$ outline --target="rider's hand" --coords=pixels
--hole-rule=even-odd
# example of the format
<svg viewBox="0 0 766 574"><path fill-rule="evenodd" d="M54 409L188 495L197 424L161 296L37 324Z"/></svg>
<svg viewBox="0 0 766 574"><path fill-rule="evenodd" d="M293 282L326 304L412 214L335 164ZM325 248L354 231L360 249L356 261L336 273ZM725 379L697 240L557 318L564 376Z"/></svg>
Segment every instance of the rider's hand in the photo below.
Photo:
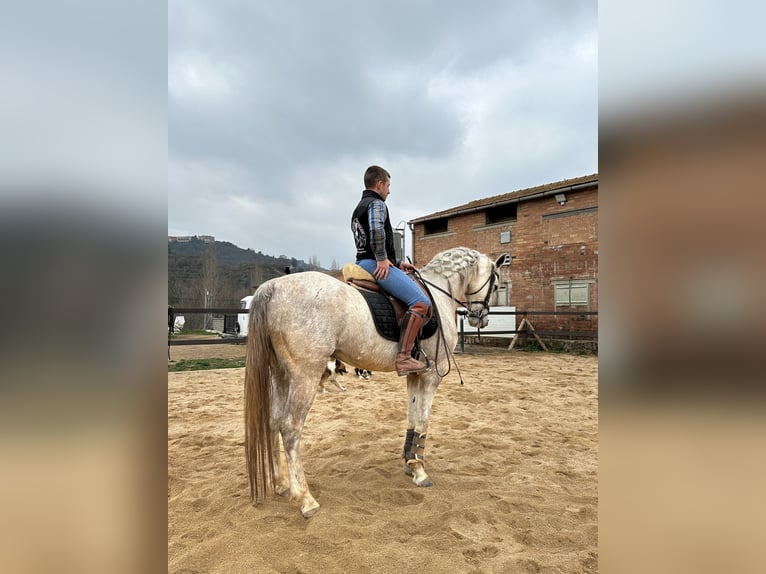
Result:
<svg viewBox="0 0 766 574"><path fill-rule="evenodd" d="M408 262L403 260L400 264L400 269L406 272L412 272L416 271L416 267L412 264Z"/></svg>
<svg viewBox="0 0 766 574"><path fill-rule="evenodd" d="M391 264L388 259L384 259L376 262L377 263L376 268L373 274L376 280L383 280L387 278L389 272L389 268Z"/></svg>

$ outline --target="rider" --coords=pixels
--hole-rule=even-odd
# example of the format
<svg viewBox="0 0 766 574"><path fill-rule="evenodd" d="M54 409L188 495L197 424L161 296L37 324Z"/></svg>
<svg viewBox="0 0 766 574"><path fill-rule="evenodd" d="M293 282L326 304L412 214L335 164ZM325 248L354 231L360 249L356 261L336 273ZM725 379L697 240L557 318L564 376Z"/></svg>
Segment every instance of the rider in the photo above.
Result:
<svg viewBox="0 0 766 574"><path fill-rule="evenodd" d="M384 203L390 192L390 173L378 166L370 166L366 171L364 177L365 189L360 200L352 215L351 226L357 248L356 263L374 276L380 288L406 304L408 308L402 322L398 353L396 359L395 368L399 376L423 371L427 368L426 364L412 357L412 349L419 331L430 308L430 301L418 286L405 272L415 271L415 266L402 260L397 266L394 245L393 232L387 208Z"/></svg>

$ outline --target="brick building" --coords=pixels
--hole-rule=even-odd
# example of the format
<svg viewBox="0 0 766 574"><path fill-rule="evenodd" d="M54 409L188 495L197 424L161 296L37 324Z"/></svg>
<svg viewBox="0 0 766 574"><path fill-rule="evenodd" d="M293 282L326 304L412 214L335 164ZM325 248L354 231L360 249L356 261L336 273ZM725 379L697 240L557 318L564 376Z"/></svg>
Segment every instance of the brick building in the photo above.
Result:
<svg viewBox="0 0 766 574"><path fill-rule="evenodd" d="M513 262L500 270L500 287L492 304L516 306L517 312L531 311L576 313L563 315L529 315L536 330L549 339L570 338L569 332L592 333L597 332L597 315L581 314L598 310L598 173L473 201L457 207L420 217L408 222L412 233L413 257L416 266L423 266L438 252L457 246L463 246L478 250L494 259L502 253L510 253Z"/></svg>

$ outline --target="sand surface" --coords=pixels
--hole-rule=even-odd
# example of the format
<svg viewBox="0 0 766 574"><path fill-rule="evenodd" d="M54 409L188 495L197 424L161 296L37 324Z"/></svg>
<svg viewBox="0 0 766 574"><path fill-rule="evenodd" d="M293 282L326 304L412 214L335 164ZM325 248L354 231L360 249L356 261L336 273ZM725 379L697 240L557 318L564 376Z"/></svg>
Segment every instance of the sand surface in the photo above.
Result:
<svg viewBox="0 0 766 574"><path fill-rule="evenodd" d="M314 517L304 520L296 504L275 495L256 507L251 505L244 461L243 436L243 368L168 374L168 571L174 573L312 573L316 572L425 573L483 572L488 573L576 573L597 571L597 507L598 485L597 356L477 350L456 355L466 384L461 387L455 367L444 379L434 401L426 451L426 468L435 485L431 488L417 488L402 471L401 453L406 423L406 391L404 380L393 373L375 373L368 382L349 374L341 377L346 393L328 384L328 393L318 394L303 431L303 457L309 488L322 507ZM245 355L243 345L173 346L172 359Z"/></svg>

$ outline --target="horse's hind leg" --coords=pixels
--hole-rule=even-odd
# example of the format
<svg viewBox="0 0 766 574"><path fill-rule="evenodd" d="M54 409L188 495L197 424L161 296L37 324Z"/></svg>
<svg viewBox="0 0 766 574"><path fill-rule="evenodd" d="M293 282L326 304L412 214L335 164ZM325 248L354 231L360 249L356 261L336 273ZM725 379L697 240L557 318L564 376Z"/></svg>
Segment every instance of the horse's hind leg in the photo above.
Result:
<svg viewBox="0 0 766 574"><path fill-rule="evenodd" d="M321 371L313 379L309 376L296 377L291 380L292 388L286 405L287 409L282 419L280 428L286 455L290 478L290 493L292 498L300 503L301 512L306 519L313 516L320 506L310 493L305 477L301 456L301 435L305 420L312 405L316 392L316 382L321 377Z"/></svg>
<svg viewBox="0 0 766 574"><path fill-rule="evenodd" d="M280 429L284 415L286 406L288 387L284 379L275 376L272 381L272 396L271 423L272 434L271 435L272 451L275 455L274 484L276 492L281 496L285 496L289 494L290 488L290 480L285 459L285 455L281 452Z"/></svg>
<svg viewBox="0 0 766 574"><path fill-rule="evenodd" d="M274 431L272 435L272 444L273 452L277 453L275 462L274 483L276 493L281 496L288 496L290 489L290 482L284 453L280 449L280 435L279 431Z"/></svg>
<svg viewBox="0 0 766 574"><path fill-rule="evenodd" d="M305 518L309 518L315 514L319 507L318 502L314 499L309 490L305 477L300 451L301 431L297 429L290 428L282 432L287 458L287 462L290 474L290 492L291 498L298 501L300 505L301 512Z"/></svg>

